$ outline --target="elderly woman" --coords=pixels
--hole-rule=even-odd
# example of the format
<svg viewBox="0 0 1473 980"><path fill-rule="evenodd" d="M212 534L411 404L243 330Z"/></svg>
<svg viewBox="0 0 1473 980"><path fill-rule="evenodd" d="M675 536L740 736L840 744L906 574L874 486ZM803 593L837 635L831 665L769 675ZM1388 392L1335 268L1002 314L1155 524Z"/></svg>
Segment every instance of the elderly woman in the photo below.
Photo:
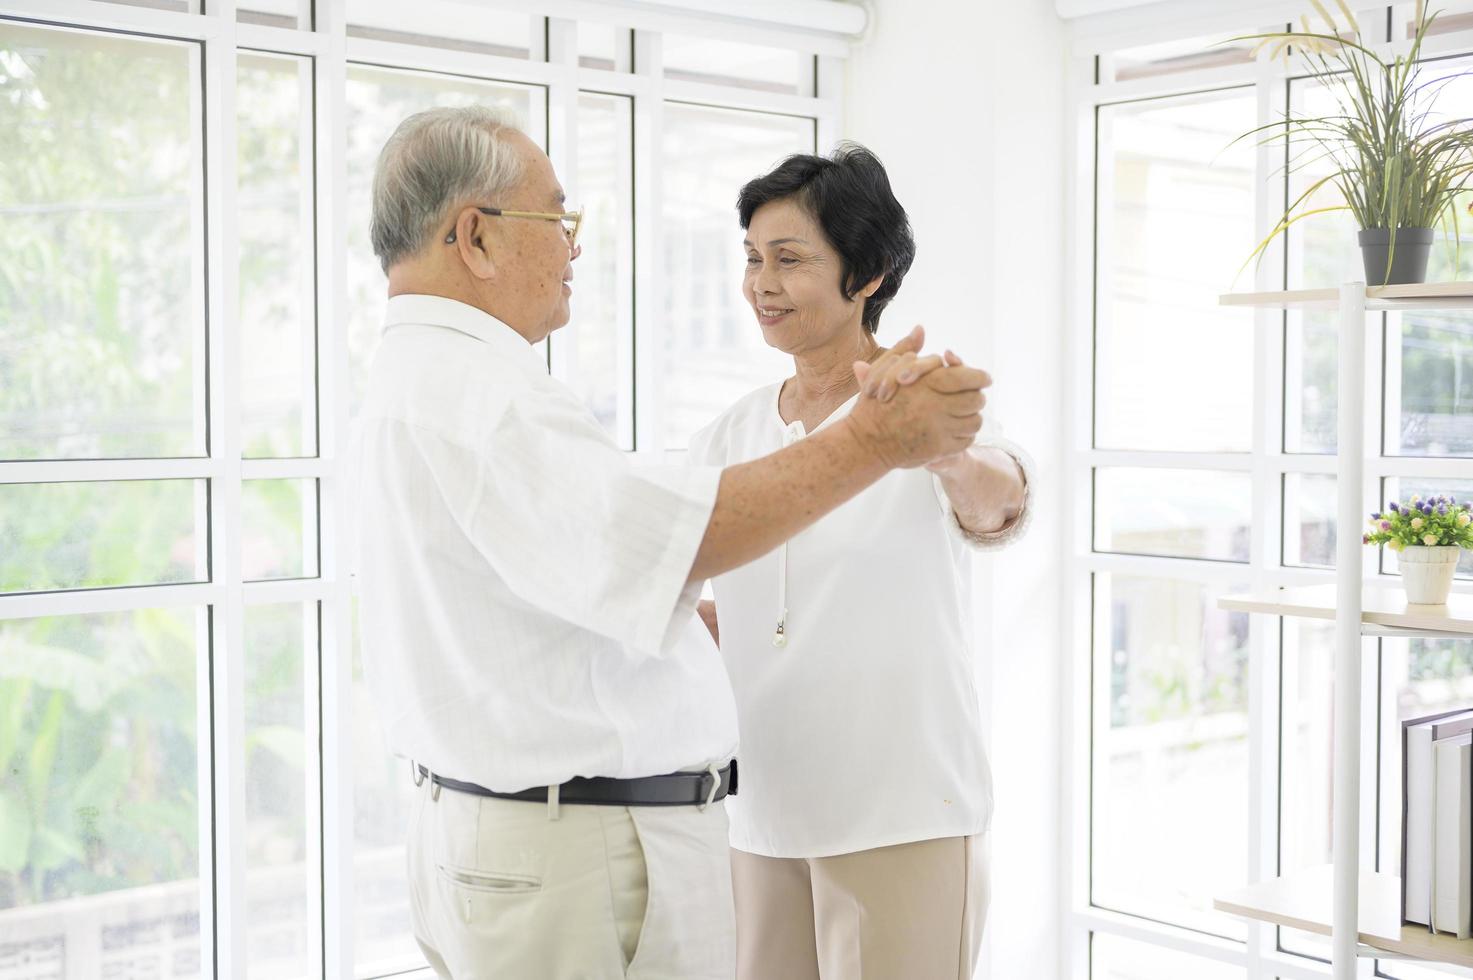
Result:
<svg viewBox="0 0 1473 980"><path fill-rule="evenodd" d="M989 420L973 446L921 469L896 470L773 553L713 580L715 600L700 610L721 648L737 698L740 737L741 791L729 800L739 979L954 980L972 976L988 902L986 841L993 802L970 642L970 551L999 547L1020 535L1027 516L1027 454L1001 438ZM846 143L831 157L796 155L741 189L738 205L748 263L742 288L766 343L794 357L794 376L744 397L692 439L691 463L724 466L767 455L842 419L860 398L889 398L898 385L915 383L944 358L918 356L919 328L889 352L875 340L880 318L915 257L912 232L879 160L864 148Z"/></svg>

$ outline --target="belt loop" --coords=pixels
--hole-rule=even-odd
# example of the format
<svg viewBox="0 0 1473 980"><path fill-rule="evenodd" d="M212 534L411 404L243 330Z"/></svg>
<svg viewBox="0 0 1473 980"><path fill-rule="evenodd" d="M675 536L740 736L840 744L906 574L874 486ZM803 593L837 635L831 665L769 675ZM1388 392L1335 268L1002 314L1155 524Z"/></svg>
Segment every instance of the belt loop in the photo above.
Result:
<svg viewBox="0 0 1473 980"><path fill-rule="evenodd" d="M437 778L431 775L430 780L431 785L430 796L432 801L437 802L440 796L442 786Z"/></svg>
<svg viewBox="0 0 1473 980"><path fill-rule="evenodd" d="M548 810L548 820L557 822L560 818L560 785L550 785L547 792Z"/></svg>
<svg viewBox="0 0 1473 980"><path fill-rule="evenodd" d="M720 788L721 780L720 771L716 763L712 761L705 772L710 775L712 781L710 789L704 802L699 807L699 812L704 812L713 803Z"/></svg>
<svg viewBox="0 0 1473 980"><path fill-rule="evenodd" d="M420 787L424 782L425 776L417 765L415 761L411 759L409 763L411 770L411 775L416 788Z"/></svg>

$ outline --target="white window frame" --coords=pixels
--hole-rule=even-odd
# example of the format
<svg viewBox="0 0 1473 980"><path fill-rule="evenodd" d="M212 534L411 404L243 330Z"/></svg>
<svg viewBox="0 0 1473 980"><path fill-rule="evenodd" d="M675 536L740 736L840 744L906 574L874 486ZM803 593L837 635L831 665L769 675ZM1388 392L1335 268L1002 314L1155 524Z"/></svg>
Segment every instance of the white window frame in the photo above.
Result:
<svg viewBox="0 0 1473 980"><path fill-rule="evenodd" d="M1103 246L1092 233L1075 238L1066 265L1067 402L1065 421L1067 519L1064 598L1063 733L1063 978L1089 978L1091 934L1115 935L1240 967L1248 980L1329 978L1329 963L1277 950L1277 927L1250 921L1242 943L1090 904L1092 759L1093 575L1111 572L1160 576L1206 585L1210 594L1334 582L1333 570L1281 566L1283 477L1287 473L1335 473L1334 456L1283 453L1285 313L1262 309L1255 312L1251 451L1243 453L1192 453L1100 450L1093 447L1096 261ZM1297 23L1309 6L1299 2L1246 2L1240 5L1186 0L1083 18L1071 24L1068 134L1069 227L1096 229L1096 109L1101 105L1246 86L1256 90L1260 124L1279 118L1286 82L1304 72L1261 56L1253 63L1114 82L1109 52L1136 46L1227 32L1252 33L1265 24ZM1248 564L1095 552L1093 538L1093 472L1099 466L1179 467L1251 474L1252 531ZM1242 816L1248 823L1249 883L1278 875L1279 665L1282 621L1255 615L1250 618L1248 692L1248 793ZM1383 457L1381 391L1385 330L1367 336L1364 498L1370 508L1385 477L1473 478L1473 458ZM1282 152L1260 147L1256 163L1256 228L1265 236L1283 211ZM1362 864L1374 861L1378 775L1373 747L1384 735L1371 728L1362 755ZM1423 50L1430 57L1473 52L1473 30L1428 37ZM1237 289L1284 289L1282 260L1269 257ZM1362 677L1365 725L1376 725L1377 658L1367 657ZM1389 4L1350 3L1363 24L1384 22ZM1411 19L1411 3L1397 3L1395 24ZM1362 961L1362 976L1371 977L1374 960ZM1458 581L1455 590L1473 593L1473 583ZM1382 577L1369 561L1367 577ZM1379 46L1406 50L1405 41Z"/></svg>
<svg viewBox="0 0 1473 980"><path fill-rule="evenodd" d="M531 15L530 60L348 36L347 0L295 0L303 29L237 22L236 0L206 0L204 12L179 12L94 0L0 0L0 19L200 42L204 59L204 147L210 455L184 459L57 460L0 462L0 483L181 479L210 480L211 582L0 596L0 620L160 608L210 607L210 643L198 652L201 974L221 978L246 977L243 624L246 606L310 602L320 611L318 661L306 650L307 702L305 744L323 744L323 754L307 758L308 779L317 778L321 796L308 795L308 868L321 868L321 916L310 927L309 961L332 977L353 977L354 799L352 728L352 603L344 458L349 432L349 365L346 339L347 265L345 89L348 65L362 63L547 87L547 118L527 120L531 134L546 141L570 201L576 201L577 99L582 90L632 96L635 197L635 330L646 338L664 331L659 271L662 106L673 101L813 118L821 151L840 138L846 34L864 25L854 8L821 0L755 5L748 16L783 17L783 23L760 23L719 13L717 4L594 3L589 0L494 0L488 5ZM303 110L314 131L318 452L313 458L241 460L240 338L237 327L236 112L236 55L247 50L311 57L315 81ZM319 577L287 581L241 582L241 480L259 478L316 480L321 518ZM660 54L663 33L716 37L801 51L815 57L816 94L794 95L663 78ZM634 73L580 67L576 36L580 20L634 28ZM637 445L664 451L658 362L642 355L621 399L654 392L639 401ZM548 358L554 375L563 369L555 339ZM320 804L320 834L311 830Z"/></svg>

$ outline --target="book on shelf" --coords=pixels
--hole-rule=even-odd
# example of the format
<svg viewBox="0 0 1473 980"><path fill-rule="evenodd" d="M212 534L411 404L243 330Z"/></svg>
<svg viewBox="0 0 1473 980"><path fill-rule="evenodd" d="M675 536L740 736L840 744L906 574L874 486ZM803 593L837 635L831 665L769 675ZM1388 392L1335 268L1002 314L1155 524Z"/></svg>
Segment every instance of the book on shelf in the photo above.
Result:
<svg viewBox="0 0 1473 980"><path fill-rule="evenodd" d="M1473 732L1473 709L1461 709L1403 721L1402 756L1402 920L1411 923L1432 927L1435 888L1434 873L1437 863L1437 744ZM1448 886L1458 878L1449 873L1443 883Z"/></svg>
<svg viewBox="0 0 1473 980"><path fill-rule="evenodd" d="M1473 935L1473 732L1434 741L1436 776L1435 794L1432 927L1434 931L1452 933L1459 939L1466 939Z"/></svg>

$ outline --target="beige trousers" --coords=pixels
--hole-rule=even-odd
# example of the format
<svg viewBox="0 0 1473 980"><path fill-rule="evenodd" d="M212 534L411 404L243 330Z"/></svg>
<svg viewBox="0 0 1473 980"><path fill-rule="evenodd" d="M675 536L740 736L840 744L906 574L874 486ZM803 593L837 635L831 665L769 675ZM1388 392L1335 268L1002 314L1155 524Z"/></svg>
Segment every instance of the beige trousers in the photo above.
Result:
<svg viewBox="0 0 1473 980"><path fill-rule="evenodd" d="M731 850L737 924L737 972L739 980L971 980L975 971L989 899L987 835L931 840L815 859L774 859Z"/></svg>
<svg viewBox="0 0 1473 980"><path fill-rule="evenodd" d="M734 977L734 929L725 808L719 801L703 811L695 807L620 807L560 805L500 800L433 788L427 779L417 791L407 843L413 931L429 963L440 977L469 980L730 980Z"/></svg>

